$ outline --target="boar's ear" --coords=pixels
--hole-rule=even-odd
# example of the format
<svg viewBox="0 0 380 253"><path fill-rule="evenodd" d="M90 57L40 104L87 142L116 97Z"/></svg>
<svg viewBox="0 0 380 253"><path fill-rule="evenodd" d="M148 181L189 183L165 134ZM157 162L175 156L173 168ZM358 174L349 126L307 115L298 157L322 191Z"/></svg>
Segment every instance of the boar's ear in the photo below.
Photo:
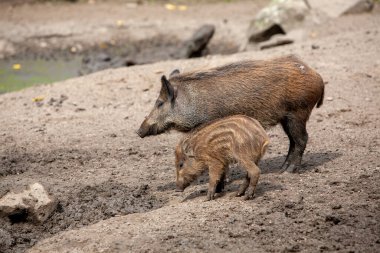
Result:
<svg viewBox="0 0 380 253"><path fill-rule="evenodd" d="M163 92L164 95L167 96L168 100L171 102L173 102L175 98L175 92L173 87L169 81L167 80L165 75L164 74L161 78L162 85L161 92Z"/></svg>
<svg viewBox="0 0 380 253"><path fill-rule="evenodd" d="M180 74L180 71L178 69L174 69L176 70L173 70L169 76L169 79Z"/></svg>

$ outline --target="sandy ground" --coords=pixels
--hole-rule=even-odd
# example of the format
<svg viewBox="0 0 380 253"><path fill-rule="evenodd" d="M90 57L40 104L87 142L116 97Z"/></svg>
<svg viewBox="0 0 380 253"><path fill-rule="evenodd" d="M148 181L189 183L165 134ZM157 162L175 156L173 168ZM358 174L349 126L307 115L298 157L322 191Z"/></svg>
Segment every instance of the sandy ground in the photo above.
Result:
<svg viewBox="0 0 380 253"><path fill-rule="evenodd" d="M0 197L10 189L20 189L29 183L40 182L60 200L60 205L50 219L43 224L35 225L22 222L12 223L6 218L0 218L0 252L24 252L27 248L31 252L211 252L316 252L320 251L375 252L380 248L380 150L379 146L380 96L380 14L377 10L372 14L348 16L311 28L312 37L304 42L263 51L242 53L229 56L215 56L199 59L162 62L148 65L104 71L54 84L35 87L17 92L0 95ZM159 77L175 68L185 71L207 68L244 59L265 59L290 53L295 53L319 72L327 83L324 106L314 110L308 124L309 141L301 172L296 174L277 173L287 151L288 139L279 127L269 130L271 145L261 164L262 174L255 199L247 202L233 196L244 174L237 169L231 172L232 182L216 201L204 202L207 186L207 177L202 178L183 193L174 192L174 147L181 134L172 132L140 140L135 132L156 99L160 86ZM42 96L44 101L36 103L31 99ZM312 50L312 45L320 47Z"/></svg>

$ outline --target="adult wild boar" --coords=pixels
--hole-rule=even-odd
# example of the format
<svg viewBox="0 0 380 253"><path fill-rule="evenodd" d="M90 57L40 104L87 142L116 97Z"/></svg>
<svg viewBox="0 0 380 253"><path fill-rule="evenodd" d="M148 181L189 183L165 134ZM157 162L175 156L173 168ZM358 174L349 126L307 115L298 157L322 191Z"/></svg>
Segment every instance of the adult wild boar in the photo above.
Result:
<svg viewBox="0 0 380 253"><path fill-rule="evenodd" d="M265 129L280 122L290 141L289 150L285 161L282 166L281 171L287 170L293 172L300 167L302 156L306 147L308 136L306 129L306 123L314 106L320 107L323 103L324 89L324 83L320 75L295 56L291 55L270 60L250 61L244 61L230 64L205 71L180 74L178 70L172 72L168 81L164 75L161 79L162 85L160 93L150 114L143 122L137 132L141 138L150 135L156 135L170 129L174 129L185 132L209 121L231 115L243 114L257 119Z"/></svg>

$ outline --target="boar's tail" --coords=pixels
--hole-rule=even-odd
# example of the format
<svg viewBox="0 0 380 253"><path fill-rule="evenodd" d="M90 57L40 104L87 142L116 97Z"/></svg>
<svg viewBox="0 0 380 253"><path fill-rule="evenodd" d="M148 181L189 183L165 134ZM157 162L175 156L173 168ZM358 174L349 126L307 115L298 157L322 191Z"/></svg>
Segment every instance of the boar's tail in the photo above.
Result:
<svg viewBox="0 0 380 253"><path fill-rule="evenodd" d="M320 98L318 102L317 101L317 106L315 107L320 108L318 107L322 106L324 98L324 83L322 86L322 93Z"/></svg>

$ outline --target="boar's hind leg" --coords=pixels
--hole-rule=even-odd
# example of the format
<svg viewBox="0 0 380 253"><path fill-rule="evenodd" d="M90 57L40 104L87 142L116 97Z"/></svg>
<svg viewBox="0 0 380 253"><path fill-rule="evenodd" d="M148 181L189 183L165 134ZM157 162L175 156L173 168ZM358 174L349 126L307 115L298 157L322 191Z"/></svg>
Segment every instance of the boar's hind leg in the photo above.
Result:
<svg viewBox="0 0 380 253"><path fill-rule="evenodd" d="M216 162L210 162L209 166L208 164L209 170L209 186L207 196L207 200L213 200L218 186L221 182L221 180L224 180L223 175L225 175L224 166L224 165L219 162L215 161Z"/></svg>
<svg viewBox="0 0 380 253"><path fill-rule="evenodd" d="M299 169L304 151L306 147L308 136L306 129L306 122L309 115L308 111L303 113L298 113L295 115L288 116L281 121L284 130L289 138L289 150L286 159L281 168L281 172L287 171L294 172Z"/></svg>

